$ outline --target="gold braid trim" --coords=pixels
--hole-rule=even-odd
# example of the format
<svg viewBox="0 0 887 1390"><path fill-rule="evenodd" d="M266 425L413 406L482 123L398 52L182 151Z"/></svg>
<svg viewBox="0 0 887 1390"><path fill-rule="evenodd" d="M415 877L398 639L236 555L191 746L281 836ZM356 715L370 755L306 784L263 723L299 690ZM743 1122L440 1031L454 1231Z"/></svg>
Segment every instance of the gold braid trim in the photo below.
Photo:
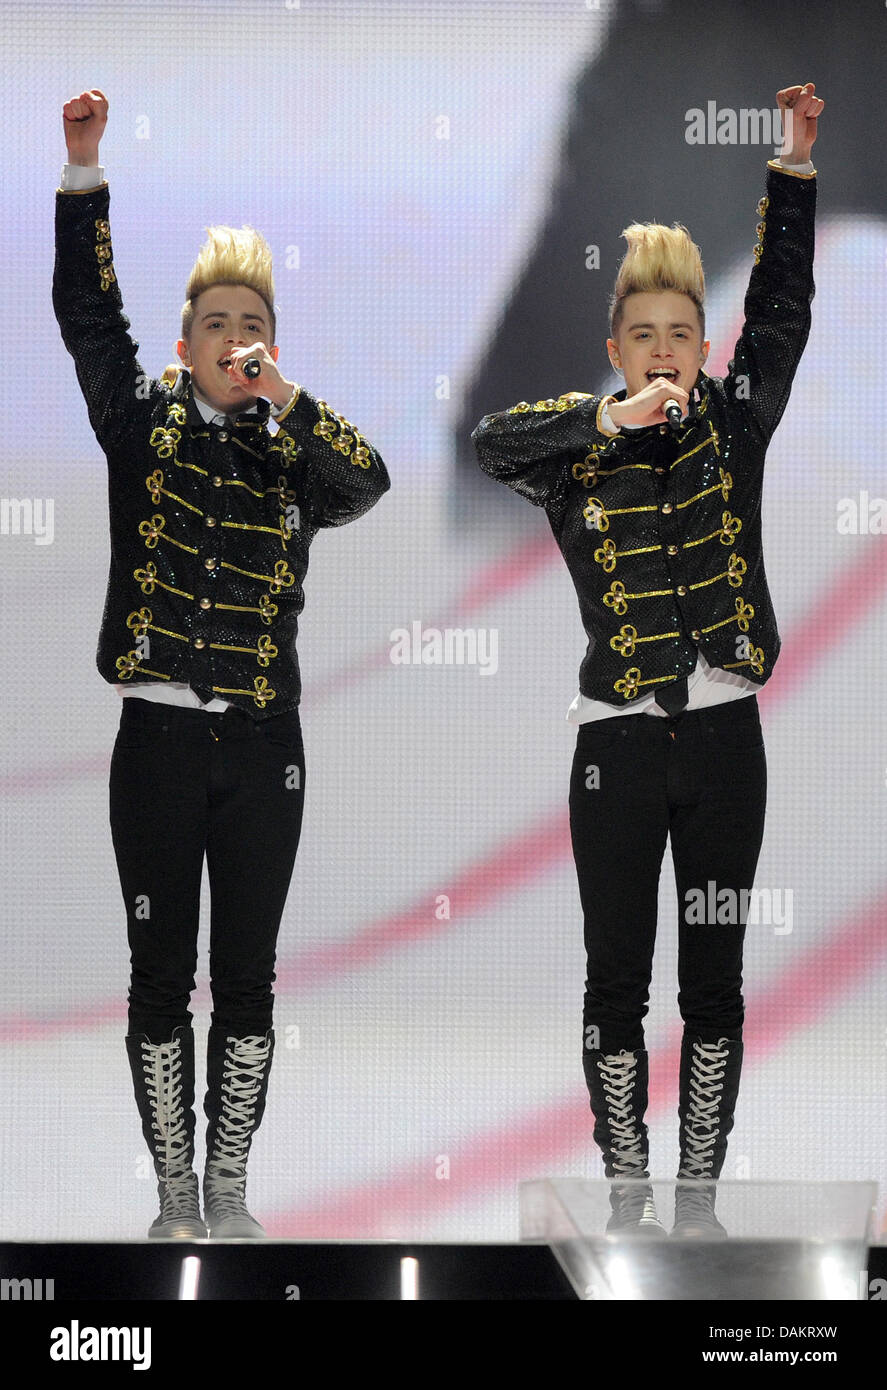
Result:
<svg viewBox="0 0 887 1390"><path fill-rule="evenodd" d="M817 177L817 172L815 169L809 173L803 173L786 168L776 160L774 159L767 162L767 167L788 176L807 180Z"/></svg>
<svg viewBox="0 0 887 1390"><path fill-rule="evenodd" d="M69 189L58 187L56 191L67 196L80 196L84 194L90 194L108 186L106 180L92 188L82 189Z"/></svg>
<svg viewBox="0 0 887 1390"><path fill-rule="evenodd" d="M610 438L614 437L620 433L618 429L614 431L605 429L601 418L604 411L610 403L614 403L616 399L614 395L606 395L601 401L596 412L595 423L598 432Z"/></svg>
<svg viewBox="0 0 887 1390"><path fill-rule="evenodd" d="M336 451L349 458L352 464L368 469L371 465L367 443L352 424L332 410L324 401L318 399L317 403L321 418L314 426L313 433L321 437ZM352 458L352 444L354 444L354 452Z"/></svg>

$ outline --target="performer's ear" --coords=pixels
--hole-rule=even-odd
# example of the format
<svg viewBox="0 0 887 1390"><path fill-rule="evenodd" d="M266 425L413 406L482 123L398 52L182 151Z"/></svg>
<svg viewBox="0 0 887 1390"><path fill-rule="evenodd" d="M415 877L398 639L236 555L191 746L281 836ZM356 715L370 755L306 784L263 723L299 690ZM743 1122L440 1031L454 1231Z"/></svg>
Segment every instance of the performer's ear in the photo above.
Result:
<svg viewBox="0 0 887 1390"><path fill-rule="evenodd" d="M279 345L274 345L269 349L269 353L272 358L276 363L278 361L279 351Z"/></svg>
<svg viewBox="0 0 887 1390"><path fill-rule="evenodd" d="M176 342L176 348L177 354L185 366L190 366L190 352L187 343L181 339Z"/></svg>

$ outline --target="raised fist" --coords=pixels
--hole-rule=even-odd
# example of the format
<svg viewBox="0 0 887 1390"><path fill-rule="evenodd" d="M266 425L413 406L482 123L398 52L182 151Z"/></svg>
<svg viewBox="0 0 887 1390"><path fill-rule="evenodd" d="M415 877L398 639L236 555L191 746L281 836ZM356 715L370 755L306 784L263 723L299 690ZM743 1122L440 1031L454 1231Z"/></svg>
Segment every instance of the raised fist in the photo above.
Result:
<svg viewBox="0 0 887 1390"><path fill-rule="evenodd" d="M63 122L69 163L88 165L97 164L99 143L107 122L108 100L98 88L83 93L63 104Z"/></svg>
<svg viewBox="0 0 887 1390"><path fill-rule="evenodd" d="M825 105L824 101L815 95L815 83L809 82L802 85L798 84L780 90L777 94L777 102L782 114L785 136L781 155L790 163L801 163L810 158L810 152L817 136L817 121Z"/></svg>

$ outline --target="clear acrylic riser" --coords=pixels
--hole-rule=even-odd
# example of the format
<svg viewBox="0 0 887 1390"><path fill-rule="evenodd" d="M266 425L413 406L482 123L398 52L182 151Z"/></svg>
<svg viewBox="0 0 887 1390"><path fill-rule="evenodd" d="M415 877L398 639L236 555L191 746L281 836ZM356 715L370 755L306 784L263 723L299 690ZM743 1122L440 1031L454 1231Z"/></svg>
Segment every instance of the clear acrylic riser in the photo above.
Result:
<svg viewBox="0 0 887 1390"><path fill-rule="evenodd" d="M867 1254L877 1193L875 1182L717 1181L715 1213L726 1234L672 1235L676 1189L699 1189L699 1182L633 1180L626 1186L652 1189L657 1214L667 1234L606 1232L612 1213L610 1195L613 1184L607 1179L547 1178L520 1183L520 1239L547 1242L581 1300L802 1300L853 1301L867 1298Z"/></svg>

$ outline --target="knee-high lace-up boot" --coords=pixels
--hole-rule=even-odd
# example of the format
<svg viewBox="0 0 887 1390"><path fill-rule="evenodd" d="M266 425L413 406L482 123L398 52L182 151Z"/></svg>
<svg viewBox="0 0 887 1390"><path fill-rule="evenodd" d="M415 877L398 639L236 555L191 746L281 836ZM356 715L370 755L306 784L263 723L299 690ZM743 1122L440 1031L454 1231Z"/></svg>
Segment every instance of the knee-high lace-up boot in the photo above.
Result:
<svg viewBox="0 0 887 1390"><path fill-rule="evenodd" d="M612 1212L606 1231L627 1234L665 1235L656 1213L652 1187L638 1179L649 1179L647 1128L643 1120L648 1100L648 1055L646 1050L620 1051L617 1055L587 1050L583 1054L584 1069L595 1122L593 1136L602 1152L607 1178L633 1180L625 1183L614 1182L609 1193Z"/></svg>
<svg viewBox="0 0 887 1390"><path fill-rule="evenodd" d="M715 1043L706 1043L695 1037L685 1035L682 1041L679 1090L680 1156L673 1235L725 1237L727 1233L714 1214L716 1186L726 1155L728 1134L732 1131L743 1057L743 1041L721 1038Z"/></svg>
<svg viewBox="0 0 887 1390"><path fill-rule="evenodd" d="M194 1043L191 1028L180 1026L175 1029L171 1041L153 1045L144 1034L127 1035L126 1044L143 1134L151 1152L158 1181L160 1213L148 1231L149 1238L205 1239L207 1232L201 1217L197 1176L193 1170L195 1118L193 1110L194 1090Z"/></svg>
<svg viewBox="0 0 887 1390"><path fill-rule="evenodd" d="M210 1028L208 1051L208 1087L205 1103L205 1112L209 1123L207 1131L207 1156L204 1186L205 1219L212 1238L263 1238L266 1232L247 1210L245 1199L248 1156L253 1135L258 1128L263 1115L274 1045L274 1033L271 1029L265 1036L253 1035L237 1038L214 1026Z"/></svg>

